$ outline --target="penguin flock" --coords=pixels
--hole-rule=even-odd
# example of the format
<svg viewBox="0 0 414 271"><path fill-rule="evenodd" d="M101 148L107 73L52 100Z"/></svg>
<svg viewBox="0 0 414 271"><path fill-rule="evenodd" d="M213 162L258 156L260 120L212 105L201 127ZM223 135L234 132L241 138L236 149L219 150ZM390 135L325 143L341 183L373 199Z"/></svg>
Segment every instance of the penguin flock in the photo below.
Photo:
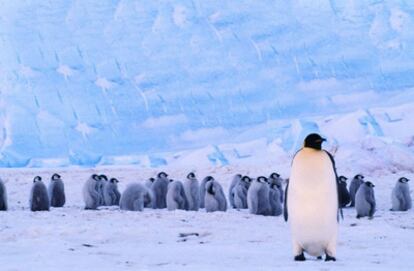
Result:
<svg viewBox="0 0 414 271"><path fill-rule="evenodd" d="M326 261L335 261L338 222L344 208L355 208L357 218L373 218L376 210L376 202L373 183L366 180L362 174L355 175L349 185L345 176L338 176L333 156L322 148L322 143L326 140L317 134L309 134L304 141L304 147L294 155L289 179L284 179L276 172L270 174L269 177L261 176L255 178L238 174L234 175L229 187L226 198L222 185L212 176L206 176L200 183L194 172L190 172L183 181L170 179L166 172L161 172L143 182L130 183L121 194L118 188L119 181L115 178L109 178L105 175L92 174L83 185L82 194L86 210L96 210L102 206L119 206L120 210L135 211L142 211L146 208L157 209L196 211L203 209L207 212L226 211L230 208L238 210L247 209L250 214L268 216L279 216L283 214L284 219L290 224L294 261L305 261L305 253L320 259L324 253ZM56 208L63 207L66 201L64 184L60 175L56 173L51 176L48 188L40 176L34 177L29 200L30 211L49 211L51 207ZM409 211L412 205L408 178L402 176L397 181L391 193L391 211ZM8 207L6 186L0 178L0 211L6 211Z"/></svg>

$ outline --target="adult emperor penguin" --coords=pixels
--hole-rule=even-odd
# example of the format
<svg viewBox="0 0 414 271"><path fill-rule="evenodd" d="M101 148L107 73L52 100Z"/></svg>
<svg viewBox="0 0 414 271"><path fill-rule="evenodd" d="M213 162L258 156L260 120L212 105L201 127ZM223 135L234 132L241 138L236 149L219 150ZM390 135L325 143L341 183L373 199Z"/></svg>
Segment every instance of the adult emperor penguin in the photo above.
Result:
<svg viewBox="0 0 414 271"><path fill-rule="evenodd" d="M412 202L408 181L409 183L409 179L402 177L397 182L395 186L392 191L392 211L406 211L412 208Z"/></svg>
<svg viewBox="0 0 414 271"><path fill-rule="evenodd" d="M335 164L332 155L322 149L322 142L327 141L318 134L313 133L308 135L305 139L303 148L297 152L292 162L291 174L286 191L284 217L286 221L289 219L291 231L294 257L295 261L305 261L304 251L312 256L321 257L324 253L326 256L325 261L336 261L336 249L338 225L338 191Z"/></svg>

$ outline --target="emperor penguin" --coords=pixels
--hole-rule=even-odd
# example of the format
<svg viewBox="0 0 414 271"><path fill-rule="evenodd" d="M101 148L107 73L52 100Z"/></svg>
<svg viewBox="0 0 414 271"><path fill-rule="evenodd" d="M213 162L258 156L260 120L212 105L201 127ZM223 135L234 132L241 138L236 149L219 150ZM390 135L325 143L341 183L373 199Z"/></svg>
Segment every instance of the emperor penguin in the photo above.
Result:
<svg viewBox="0 0 414 271"><path fill-rule="evenodd" d="M234 194L233 189L238 183L241 180L242 176L241 174L236 174L233 178L230 185L228 193L229 201L231 207L233 208L237 208L234 203Z"/></svg>
<svg viewBox="0 0 414 271"><path fill-rule="evenodd" d="M144 207L147 208L151 208L155 209L156 208L155 203L155 199L154 194L152 189L152 185L155 181L155 178L151 177L144 182L144 186L148 189L148 193L146 195L144 199Z"/></svg>
<svg viewBox="0 0 414 271"><path fill-rule="evenodd" d="M357 192L355 196L355 207L357 212L357 216L356 216L358 219L362 217L368 216L371 220L376 210L376 202L375 198L374 189L375 185L368 181L360 185Z"/></svg>
<svg viewBox="0 0 414 271"><path fill-rule="evenodd" d="M349 190L351 203L349 207L354 207L355 205L355 196L360 186L364 181L364 176L360 174L356 174L350 184Z"/></svg>
<svg viewBox="0 0 414 271"><path fill-rule="evenodd" d="M50 203L51 207L63 207L65 203L65 195L64 184L59 174L56 173L52 175L48 188Z"/></svg>
<svg viewBox="0 0 414 271"><path fill-rule="evenodd" d="M402 177L397 182L395 186L392 191L392 211L406 211L412 208L412 202L408 181L409 183L409 179Z"/></svg>
<svg viewBox="0 0 414 271"><path fill-rule="evenodd" d="M336 249L338 225L338 196L336 172L334 160L331 154L322 149L322 143L327 140L323 138L318 134L309 134L304 141L304 147L297 152L293 159L290 178L286 189L284 215L285 220L289 221L291 230L294 258L295 261L305 261L304 251L312 256L321 257L324 253L326 256L325 261L336 261Z"/></svg>
<svg viewBox="0 0 414 271"><path fill-rule="evenodd" d="M178 209L183 210L188 210L189 206L188 202L182 182L177 180L170 180L167 193L166 198L167 209L170 211Z"/></svg>
<svg viewBox="0 0 414 271"><path fill-rule="evenodd" d="M96 210L99 205L100 207L101 200L100 189L99 187L101 183L101 178L96 174L94 174L90 176L90 177L85 183L83 187L83 197L85 204L85 209L88 210Z"/></svg>
<svg viewBox="0 0 414 271"><path fill-rule="evenodd" d="M247 176L243 176L237 184L233 187L234 207L239 210L242 209L246 209L248 208L247 197L248 192L251 182L252 184L252 180L251 178Z"/></svg>
<svg viewBox="0 0 414 271"><path fill-rule="evenodd" d="M134 211L143 211L144 207L144 203L146 198L150 192L149 192L148 188L143 185L139 183L132 183L128 185L124 191L121 196L119 205L121 210Z"/></svg>
<svg viewBox="0 0 414 271"><path fill-rule="evenodd" d="M263 176L260 176L253 181L248 190L247 197L247 202L249 211L251 214L262 215L266 216L271 214L271 208L269 200L269 187L267 178Z"/></svg>
<svg viewBox="0 0 414 271"><path fill-rule="evenodd" d="M343 208L347 206L350 202L351 201L350 194L347 188L347 181L346 183L347 178L344 176L340 176L338 179L338 194L340 207Z"/></svg>
<svg viewBox="0 0 414 271"><path fill-rule="evenodd" d="M121 195L118 189L118 185L119 181L115 178L111 178L108 182L107 180L105 184L103 187L103 196L105 205L108 206L119 205Z"/></svg>
<svg viewBox="0 0 414 271"><path fill-rule="evenodd" d="M194 173L192 172L187 175L186 181L185 179L184 184L184 189L186 197L188 201L188 210L193 211L197 211L199 210L200 200L199 187L199 183Z"/></svg>
<svg viewBox="0 0 414 271"><path fill-rule="evenodd" d="M214 179L214 178L210 176L206 176L201 182L200 187L200 193L199 197L200 201L199 207L201 208L205 208L205 201L206 187L206 183Z"/></svg>
<svg viewBox="0 0 414 271"><path fill-rule="evenodd" d="M168 189L169 181L167 177L169 176L164 172L160 172L157 176L156 180L153 183L151 187L155 200L155 208L158 209L162 209L167 207L166 204L166 196Z"/></svg>
<svg viewBox="0 0 414 271"><path fill-rule="evenodd" d="M282 214L283 210L281 199L280 195L281 191L278 183L271 182L269 185L269 198L270 210L270 214L268 215L274 216L278 216Z"/></svg>
<svg viewBox="0 0 414 271"><path fill-rule="evenodd" d="M8 207L7 198L7 193L6 188L2 180L0 178L0 211L7 211Z"/></svg>
<svg viewBox="0 0 414 271"><path fill-rule="evenodd" d="M150 178L144 182L144 184L147 188L151 189L153 182L154 184L155 178L152 177Z"/></svg>
<svg viewBox="0 0 414 271"><path fill-rule="evenodd" d="M105 206L104 189L105 186L108 182L108 177L106 175L102 174L99 176L98 184L96 188L99 194L99 206Z"/></svg>
<svg viewBox="0 0 414 271"><path fill-rule="evenodd" d="M284 199L283 178L282 180L281 175L275 172L269 176L269 178L270 184L274 183L279 190L280 199L281 203L283 203Z"/></svg>
<svg viewBox="0 0 414 271"><path fill-rule="evenodd" d="M212 177L206 182L205 189L205 206L206 212L210 212L221 211L225 212L227 209L227 202L221 185Z"/></svg>
<svg viewBox="0 0 414 271"><path fill-rule="evenodd" d="M33 181L33 183L30 195L30 207L31 211L49 211L50 207L50 203L47 189L40 176L36 176Z"/></svg>

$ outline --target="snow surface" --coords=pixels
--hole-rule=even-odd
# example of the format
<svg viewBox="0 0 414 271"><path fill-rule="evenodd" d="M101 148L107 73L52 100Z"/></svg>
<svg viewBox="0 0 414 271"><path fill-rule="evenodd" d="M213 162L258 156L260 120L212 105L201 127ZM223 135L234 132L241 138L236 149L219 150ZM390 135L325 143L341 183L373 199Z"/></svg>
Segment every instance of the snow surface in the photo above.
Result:
<svg viewBox="0 0 414 271"><path fill-rule="evenodd" d="M297 137L310 129L318 129L312 117L344 114L344 118L357 111L353 124L361 141L366 135L387 136L398 132L385 128L399 122L412 127L412 109L406 114L392 115L393 107L414 102L413 52L414 6L411 1L340 1L336 0L306 1L233 1L229 2L192 0L153 1L115 0L89 1L72 0L44 1L1 1L0 18L0 167L92 166L99 165L148 163L154 167L168 163L167 153L229 143L254 141L264 137L269 141L278 141L285 151L294 152L298 145ZM231 160L213 150L211 165ZM384 108L384 114L378 115L371 110L378 107ZM334 138L339 141L345 136L337 130ZM412 128L403 133L412 135Z"/></svg>
<svg viewBox="0 0 414 271"><path fill-rule="evenodd" d="M142 212L125 212L116 207L103 207L98 211L84 211L81 190L84 182L93 172L102 173L119 178L121 192L129 182L143 181L157 172L153 169L129 167L105 167L85 169L68 168L62 169L2 169L0 174L7 186L10 210L6 212L0 212L0 260L3 270L216 270L392 270L413 270L412 253L414 249L414 217L413 210L406 212L390 212L392 187L401 175L414 179L414 173L401 171L396 174L390 172L378 171L366 175L366 179L374 182L378 209L373 220L355 219L355 209L344 209L345 219L340 222L337 262L327 263L310 259L304 263L295 263L292 258L288 224L284 222L282 217L267 217L251 215L244 211L230 210L226 212L207 213L203 210L196 212L158 210L146 209ZM50 212L29 212L28 199L33 176L40 175L47 181L54 172L60 172L65 183L67 202L64 208L52 208ZM254 176L269 174L273 171L288 172L290 161L270 165L259 163L255 167L235 166L226 166L195 169L199 179L207 175L212 175L227 189L233 176L237 172ZM166 170L172 178L182 180L188 172L187 167L162 167L158 170ZM339 173L350 177L359 172L340 166Z"/></svg>

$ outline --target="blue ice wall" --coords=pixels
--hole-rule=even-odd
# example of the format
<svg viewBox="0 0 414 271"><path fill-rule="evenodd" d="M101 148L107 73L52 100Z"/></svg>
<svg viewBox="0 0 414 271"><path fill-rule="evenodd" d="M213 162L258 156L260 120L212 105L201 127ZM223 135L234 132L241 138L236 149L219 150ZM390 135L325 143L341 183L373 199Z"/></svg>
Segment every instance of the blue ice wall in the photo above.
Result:
<svg viewBox="0 0 414 271"><path fill-rule="evenodd" d="M410 91L414 84L414 1L252 1L129 1L89 0L17 1L1 0L0 5L0 89L1 166L25 166L34 158L67 158L70 164L95 165L105 156L121 156L168 151L232 141L240 131L269 120L280 119L301 119L309 116L341 112L387 103L395 95Z"/></svg>

